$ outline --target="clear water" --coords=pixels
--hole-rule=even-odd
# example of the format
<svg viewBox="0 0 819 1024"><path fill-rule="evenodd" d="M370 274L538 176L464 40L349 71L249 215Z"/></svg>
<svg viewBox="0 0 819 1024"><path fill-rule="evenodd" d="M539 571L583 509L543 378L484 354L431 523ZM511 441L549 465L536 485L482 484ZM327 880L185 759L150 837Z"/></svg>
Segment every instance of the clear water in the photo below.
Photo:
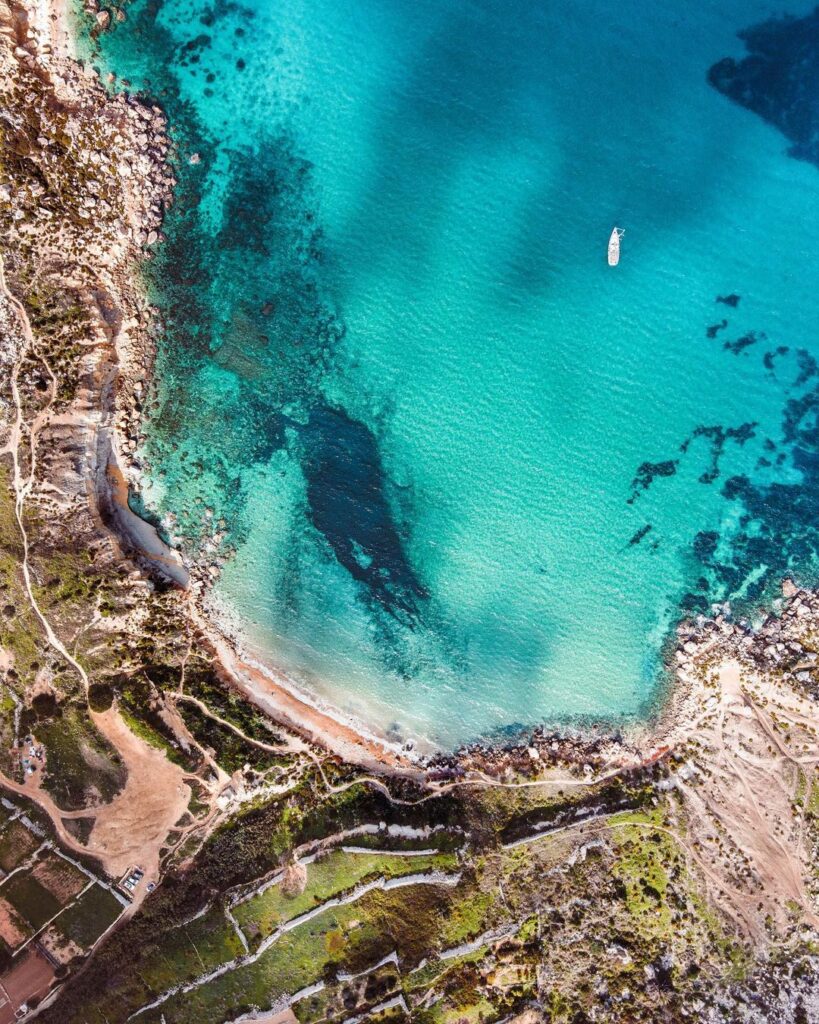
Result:
<svg viewBox="0 0 819 1024"><path fill-rule="evenodd" d="M201 0L133 0L125 23L85 48L89 59L160 98L174 119L180 154L181 191L149 274L169 327L160 342L155 407L147 424L145 498L192 554L217 550L228 557L215 597L242 625L253 648L308 689L392 735L420 737L444 747L537 724L644 716L661 690L662 648L679 616L730 598L749 607L771 592L784 571L814 572L813 354L819 355L816 309L819 170L789 157L782 134L708 85L707 69L723 56L745 54L736 32L779 11L762 0L554 3L543 0L261 0L252 7ZM606 266L606 242L614 224L625 228L620 267ZM714 301L735 292L736 307ZM753 344L724 347L752 333Z"/></svg>

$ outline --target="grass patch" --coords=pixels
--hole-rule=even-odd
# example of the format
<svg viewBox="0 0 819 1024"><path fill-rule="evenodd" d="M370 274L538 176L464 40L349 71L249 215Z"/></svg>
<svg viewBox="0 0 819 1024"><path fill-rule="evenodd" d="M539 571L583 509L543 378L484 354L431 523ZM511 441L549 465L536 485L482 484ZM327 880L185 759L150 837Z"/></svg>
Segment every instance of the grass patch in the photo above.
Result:
<svg viewBox="0 0 819 1024"><path fill-rule="evenodd" d="M623 884L625 891L625 906L641 935L646 938L670 937L672 926L672 910L667 897L670 882L669 870L678 868L681 856L677 843L667 833L651 826L664 826L664 820L661 812L625 812L610 819L609 825L618 825L611 832L619 853L612 871Z"/></svg>
<svg viewBox="0 0 819 1024"><path fill-rule="evenodd" d="M73 865L52 851L47 851L40 855L32 870L32 875L42 885L63 905L67 904L82 891L88 883L88 877Z"/></svg>
<svg viewBox="0 0 819 1024"><path fill-rule="evenodd" d="M196 770L198 755L185 755L160 728L161 722L158 715L150 711L148 706L150 698L146 691L137 689L122 692L116 708L131 731L149 745L163 752L171 762L189 771ZM157 724L146 721L146 716L152 716Z"/></svg>
<svg viewBox="0 0 819 1024"><path fill-rule="evenodd" d="M71 939L84 949L90 946L121 914L123 907L113 894L102 886L95 884L80 896L76 902L65 910L54 922L55 926L67 939Z"/></svg>
<svg viewBox="0 0 819 1024"><path fill-rule="evenodd" d="M38 721L34 730L38 740L46 747L46 763L44 786L61 808L74 810L86 806L89 794L96 791L104 802L110 802L124 785L127 774L116 751L96 731L83 709L67 706L57 717Z"/></svg>
<svg viewBox="0 0 819 1024"><path fill-rule="evenodd" d="M142 957L139 970L140 976L151 992L160 992L177 983L188 980L222 963L242 954L244 950L237 935L220 908L214 907L200 918L186 925L180 926L167 935L162 943L147 951L147 955Z"/></svg>
<svg viewBox="0 0 819 1024"><path fill-rule="evenodd" d="M18 912L32 927L36 931L59 912L61 905L60 901L28 872L16 874L3 885L0 891L4 899L14 907Z"/></svg>
<svg viewBox="0 0 819 1024"><path fill-rule="evenodd" d="M249 939L260 939L269 934L280 924L298 916L335 895L348 891L368 879L380 876L388 878L434 870L453 871L457 865L453 854L436 854L421 856L385 856L375 851L371 854L352 854L337 850L307 866L307 884L301 893L290 894L279 884L272 886L264 892L235 907L233 913Z"/></svg>
<svg viewBox="0 0 819 1024"><path fill-rule="evenodd" d="M12 871L25 861L41 843L40 839L36 836L19 821L13 821L0 835L0 868L7 873Z"/></svg>
<svg viewBox="0 0 819 1024"><path fill-rule="evenodd" d="M488 928L493 917L493 911L497 913L498 905L497 894L493 886L492 890L470 889L466 899L453 899L441 937L441 948L449 948L476 937Z"/></svg>

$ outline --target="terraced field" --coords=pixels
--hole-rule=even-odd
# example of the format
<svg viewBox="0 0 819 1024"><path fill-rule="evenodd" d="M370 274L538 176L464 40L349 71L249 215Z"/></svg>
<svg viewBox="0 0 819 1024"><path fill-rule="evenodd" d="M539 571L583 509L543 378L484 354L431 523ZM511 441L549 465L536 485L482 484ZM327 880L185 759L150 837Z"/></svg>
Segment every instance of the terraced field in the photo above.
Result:
<svg viewBox="0 0 819 1024"><path fill-rule="evenodd" d="M35 940L45 949L53 962L66 963L87 951L119 917L126 901L118 897L89 870L60 852L49 839L38 833L30 819L10 804L3 808L5 819L0 826L0 847L10 868L0 882L0 950L15 956L11 970L16 970L28 954L22 952Z"/></svg>

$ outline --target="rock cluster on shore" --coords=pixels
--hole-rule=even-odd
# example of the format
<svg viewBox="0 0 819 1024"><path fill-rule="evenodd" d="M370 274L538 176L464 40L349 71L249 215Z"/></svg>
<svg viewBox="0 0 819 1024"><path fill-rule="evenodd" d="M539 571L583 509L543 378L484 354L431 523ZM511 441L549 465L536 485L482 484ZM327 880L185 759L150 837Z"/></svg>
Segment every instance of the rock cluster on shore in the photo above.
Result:
<svg viewBox="0 0 819 1024"><path fill-rule="evenodd" d="M819 620L819 593L798 587L792 580L784 580L782 587L783 597L776 612L767 612L758 624L753 624L746 618L734 619L728 607L712 618L703 617L682 624L678 630L679 644L675 653L675 659L679 672L686 675L696 670L705 657L715 661L734 660L760 672L776 676L799 686L811 700L819 700L819 681L816 675L819 665L817 624Z"/></svg>

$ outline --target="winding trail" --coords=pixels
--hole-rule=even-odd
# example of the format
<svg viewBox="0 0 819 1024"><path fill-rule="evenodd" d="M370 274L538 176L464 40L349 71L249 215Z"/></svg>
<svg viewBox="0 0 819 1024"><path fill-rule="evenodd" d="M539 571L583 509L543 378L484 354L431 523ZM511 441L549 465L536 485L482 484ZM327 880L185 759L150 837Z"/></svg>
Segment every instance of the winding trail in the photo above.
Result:
<svg viewBox="0 0 819 1024"><path fill-rule="evenodd" d="M32 588L29 564L29 543L24 521L24 504L34 483L36 464L37 434L53 404L56 394L56 379L48 363L37 350L36 342L24 307L8 288L5 277L5 267L3 257L0 252L0 294L17 316L24 341L24 346L15 363L11 378L11 388L15 411L15 419L8 444L2 453L10 453L13 463L13 475L12 484L15 496L15 515L22 539L23 555L21 566L26 592L32 608L42 625L49 644L78 673L87 694L89 686L89 680L85 669L68 651L55 633L37 601ZM48 402L29 424L25 422L19 386L19 376L23 364L30 351L34 352L45 367L51 380L50 392ZM29 433L29 472L25 479L21 470L19 449L26 427Z"/></svg>

